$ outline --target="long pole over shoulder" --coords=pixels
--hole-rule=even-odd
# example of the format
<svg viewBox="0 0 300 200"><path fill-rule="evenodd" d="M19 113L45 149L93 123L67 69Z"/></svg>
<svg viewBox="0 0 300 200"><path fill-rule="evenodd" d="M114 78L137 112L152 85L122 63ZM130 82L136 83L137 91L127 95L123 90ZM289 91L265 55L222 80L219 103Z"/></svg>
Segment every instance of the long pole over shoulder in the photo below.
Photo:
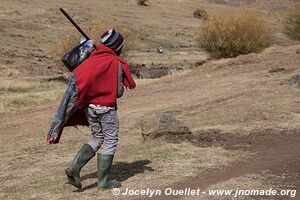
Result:
<svg viewBox="0 0 300 200"><path fill-rule="evenodd" d="M59 8L59 9L64 15L75 27L87 40L91 40L90 39L86 34L77 24L70 16L63 8ZM94 43L93 47L96 48L96 46Z"/></svg>

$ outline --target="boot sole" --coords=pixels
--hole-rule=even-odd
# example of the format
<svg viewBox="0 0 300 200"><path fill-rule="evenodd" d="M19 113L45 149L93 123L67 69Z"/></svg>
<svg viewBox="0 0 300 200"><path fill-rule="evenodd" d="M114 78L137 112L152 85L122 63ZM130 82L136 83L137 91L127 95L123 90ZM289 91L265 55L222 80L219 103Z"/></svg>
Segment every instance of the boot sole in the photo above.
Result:
<svg viewBox="0 0 300 200"><path fill-rule="evenodd" d="M66 170L65 168L65 173L67 176L69 183L76 187L80 189L81 187L82 189L82 184L80 183L75 182L74 176L71 169L67 168Z"/></svg>
<svg viewBox="0 0 300 200"><path fill-rule="evenodd" d="M98 183L98 188L102 190L104 190L116 188L120 188L121 186L121 185L120 181L116 181L114 180L112 181L107 181L109 182L108 185L104 186L102 186L99 184Z"/></svg>

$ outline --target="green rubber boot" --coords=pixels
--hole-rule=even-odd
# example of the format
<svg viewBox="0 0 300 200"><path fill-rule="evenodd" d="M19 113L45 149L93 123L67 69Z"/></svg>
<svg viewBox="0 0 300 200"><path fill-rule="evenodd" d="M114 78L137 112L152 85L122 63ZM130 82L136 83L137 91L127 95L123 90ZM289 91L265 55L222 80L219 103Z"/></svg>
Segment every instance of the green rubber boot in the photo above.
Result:
<svg viewBox="0 0 300 200"><path fill-rule="evenodd" d="M95 156L95 152L93 148L89 145L88 144L84 144L76 155L73 160L70 164L65 170L65 172L68 178L70 184L71 184L78 188L81 188L82 186L80 179L80 171L83 166L85 166L88 161Z"/></svg>
<svg viewBox="0 0 300 200"><path fill-rule="evenodd" d="M115 155L107 155L98 153L97 165L98 181L98 187L102 189L115 188L117 188L121 186L120 182L116 180L108 180L110 169L111 168L114 156Z"/></svg>

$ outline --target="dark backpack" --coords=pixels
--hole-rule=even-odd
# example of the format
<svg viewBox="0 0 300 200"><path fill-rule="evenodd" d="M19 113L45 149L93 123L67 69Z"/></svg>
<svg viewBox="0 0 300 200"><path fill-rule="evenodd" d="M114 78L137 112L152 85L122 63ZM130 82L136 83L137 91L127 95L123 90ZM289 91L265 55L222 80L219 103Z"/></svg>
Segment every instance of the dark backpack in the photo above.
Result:
<svg viewBox="0 0 300 200"><path fill-rule="evenodd" d="M90 41L91 40L86 40L80 44L75 46L66 52L62 59L62 61L64 64L71 72L84 61L89 57L93 50L94 50L93 45Z"/></svg>

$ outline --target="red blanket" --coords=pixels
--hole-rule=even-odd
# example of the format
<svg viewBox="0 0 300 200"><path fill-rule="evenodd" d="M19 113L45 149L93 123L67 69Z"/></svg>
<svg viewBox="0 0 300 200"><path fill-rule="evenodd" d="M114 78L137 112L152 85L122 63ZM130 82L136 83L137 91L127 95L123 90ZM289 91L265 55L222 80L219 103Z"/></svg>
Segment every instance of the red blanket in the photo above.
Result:
<svg viewBox="0 0 300 200"><path fill-rule="evenodd" d="M63 130L65 126L88 125L88 123L83 109L90 104L94 104L98 105L116 107L117 105L116 98L117 100L117 87L118 65L120 61L125 75L123 84L131 89L133 89L136 85L132 77L129 69L127 63L114 54L114 51L101 44L100 44L90 57L74 70L74 75L76 79L71 79L73 84L69 83L69 87L64 96L52 123L46 138L46 142L50 144L55 144L59 142ZM75 90L75 85L77 85L78 90Z"/></svg>
<svg viewBox="0 0 300 200"><path fill-rule="evenodd" d="M136 84L132 77L127 63L119 57L115 55L114 51L102 44L99 44L96 50L92 53L90 57L74 70L74 74L76 78L76 82L78 87L77 100L76 106L81 109L85 107L89 104L101 105L102 106L116 107L117 105L116 98L117 100L117 86L118 66L118 62L120 62L125 75L124 80L124 85L131 89L135 88Z"/></svg>

